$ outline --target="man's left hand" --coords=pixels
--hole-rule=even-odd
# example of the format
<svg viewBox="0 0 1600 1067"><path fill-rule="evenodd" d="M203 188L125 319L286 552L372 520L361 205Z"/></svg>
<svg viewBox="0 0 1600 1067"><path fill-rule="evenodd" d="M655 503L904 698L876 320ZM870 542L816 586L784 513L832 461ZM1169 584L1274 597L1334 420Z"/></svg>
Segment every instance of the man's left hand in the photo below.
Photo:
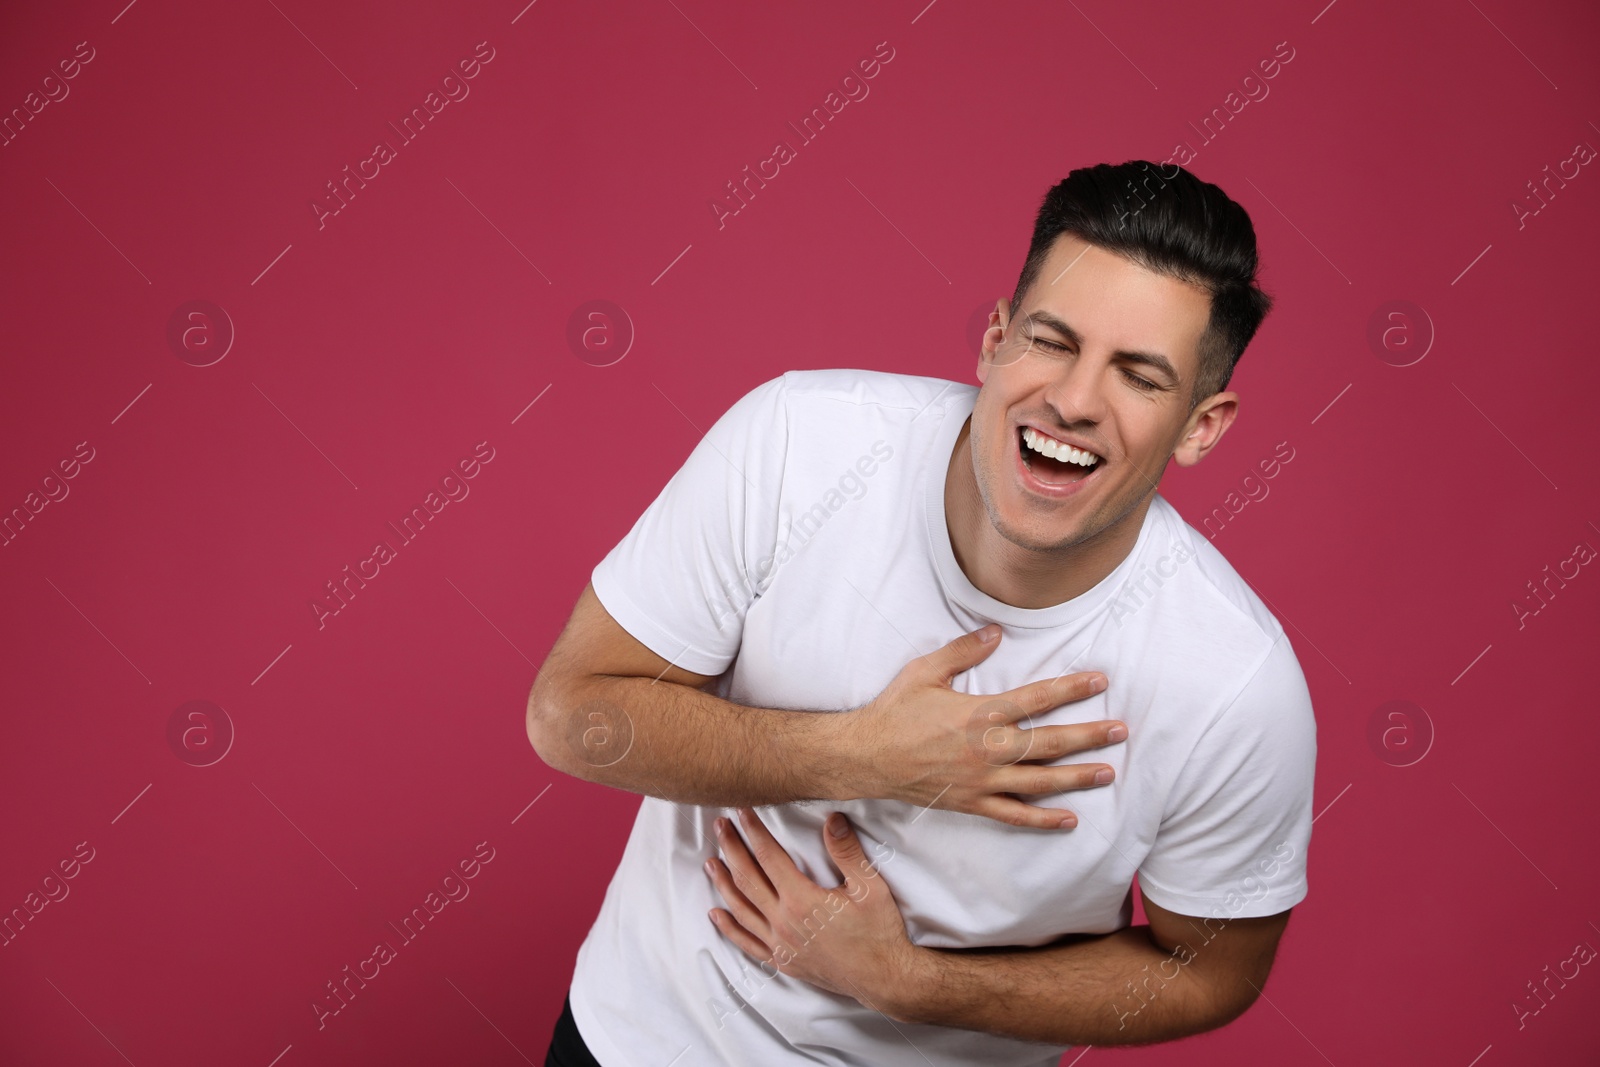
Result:
<svg viewBox="0 0 1600 1067"><path fill-rule="evenodd" d="M717 833L724 860L708 859L706 870L728 908L713 908L709 916L720 932L753 959L826 990L851 997L871 1009L896 1017L889 1005L895 989L903 989L919 952L907 935L904 920L883 877L865 855L857 835L842 813L831 813L823 831L824 846L845 880L842 885L826 890L804 875L750 807L738 810L749 848L726 818L717 819ZM843 836L833 836L832 827L843 827Z"/></svg>

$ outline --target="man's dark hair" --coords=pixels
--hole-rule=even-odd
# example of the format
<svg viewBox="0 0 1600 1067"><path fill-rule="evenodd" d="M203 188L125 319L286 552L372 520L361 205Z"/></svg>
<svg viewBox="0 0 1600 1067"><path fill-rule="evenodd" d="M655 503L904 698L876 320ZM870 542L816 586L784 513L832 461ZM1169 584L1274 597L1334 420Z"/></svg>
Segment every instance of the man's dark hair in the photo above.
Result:
<svg viewBox="0 0 1600 1067"><path fill-rule="evenodd" d="M1150 271L1200 287L1211 295L1210 317L1199 347L1199 371L1190 400L1190 407L1225 388L1240 357L1272 305L1272 298L1254 284L1258 261L1254 229L1248 213L1217 186L1200 180L1177 164L1158 165L1141 159L1116 165L1100 164L1075 170L1048 191L1037 215L1029 250L1012 302L1013 315L1039 274L1056 239L1063 231L1125 258Z"/></svg>

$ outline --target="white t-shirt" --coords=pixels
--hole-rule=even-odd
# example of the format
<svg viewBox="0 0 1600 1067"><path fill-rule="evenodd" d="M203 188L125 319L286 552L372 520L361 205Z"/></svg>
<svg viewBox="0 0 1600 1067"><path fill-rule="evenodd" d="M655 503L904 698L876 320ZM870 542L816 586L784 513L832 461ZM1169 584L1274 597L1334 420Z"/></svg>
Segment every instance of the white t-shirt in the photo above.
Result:
<svg viewBox="0 0 1600 1067"><path fill-rule="evenodd" d="M978 387L927 377L845 369L789 372L749 391L715 424L623 540L592 571L593 590L611 615L643 644L683 668L718 678L716 694L744 705L830 712L858 707L879 694L907 662L991 621L1003 626L1002 642L986 661L953 679L958 691L989 694L1074 671L1099 670L1110 680L1107 691L1032 718L1035 726L1118 718L1130 726L1127 741L1054 762L1108 762L1117 772L1109 786L1022 798L1078 813L1074 831L1016 828L982 817L892 801L800 802L756 809L804 874L826 888L841 884L823 843L822 821L833 809L847 814L902 910L912 942L926 947L1039 946L1068 933L1106 934L1131 924L1134 872L1144 893L1170 911L1223 918L1278 914L1306 896L1316 727L1304 678L1283 629L1221 555L1157 494L1130 555L1089 592L1043 610L1008 606L976 589L955 561L944 516L944 479L955 440L973 406ZM712 823L736 811L645 798L597 918L579 951L570 997L576 1024L603 1067L812 1065L1054 1067L1066 1048L945 1026L902 1023L753 961L712 925L707 910L725 905L701 865L718 852ZM1109 987L1100 1012L1121 1001Z"/></svg>

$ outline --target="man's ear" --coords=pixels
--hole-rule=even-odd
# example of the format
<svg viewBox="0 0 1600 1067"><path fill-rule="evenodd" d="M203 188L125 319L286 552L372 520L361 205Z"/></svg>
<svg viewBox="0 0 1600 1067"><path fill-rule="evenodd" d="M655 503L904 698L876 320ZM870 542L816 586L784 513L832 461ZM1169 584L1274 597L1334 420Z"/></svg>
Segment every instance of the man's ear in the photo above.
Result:
<svg viewBox="0 0 1600 1067"><path fill-rule="evenodd" d="M1235 392L1219 392L1200 402L1187 420L1172 458L1179 466L1186 467L1195 465L1213 448L1218 444L1237 416L1239 399Z"/></svg>
<svg viewBox="0 0 1600 1067"><path fill-rule="evenodd" d="M993 332L997 326L1003 331L1009 322L1010 308L1008 299L1000 298L997 302L995 310L990 312L988 324L982 339L977 367L977 376L980 384L985 382L990 367L995 359L997 346Z"/></svg>

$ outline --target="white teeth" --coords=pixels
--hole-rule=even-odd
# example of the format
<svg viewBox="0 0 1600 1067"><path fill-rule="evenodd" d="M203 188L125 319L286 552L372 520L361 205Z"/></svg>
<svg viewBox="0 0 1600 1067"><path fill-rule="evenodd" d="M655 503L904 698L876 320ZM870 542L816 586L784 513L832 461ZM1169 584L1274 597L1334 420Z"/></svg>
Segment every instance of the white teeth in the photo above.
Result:
<svg viewBox="0 0 1600 1067"><path fill-rule="evenodd" d="M1053 440L1029 427L1025 427L1023 438L1028 447L1048 457L1086 467L1093 467L1100 459L1097 455Z"/></svg>

